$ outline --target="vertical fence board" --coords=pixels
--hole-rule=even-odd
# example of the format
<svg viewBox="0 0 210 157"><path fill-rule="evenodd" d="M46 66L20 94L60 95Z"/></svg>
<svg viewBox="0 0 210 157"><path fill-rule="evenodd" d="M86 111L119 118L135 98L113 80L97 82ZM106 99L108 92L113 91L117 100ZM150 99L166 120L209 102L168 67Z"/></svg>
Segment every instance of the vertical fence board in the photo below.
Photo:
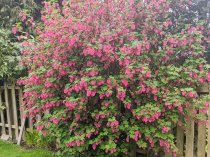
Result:
<svg viewBox="0 0 210 157"><path fill-rule="evenodd" d="M194 121L195 120L191 119L187 121L186 136L186 146L185 157L193 157L194 153Z"/></svg>
<svg viewBox="0 0 210 157"><path fill-rule="evenodd" d="M164 157L172 157L172 153L165 153Z"/></svg>
<svg viewBox="0 0 210 157"><path fill-rule="evenodd" d="M208 144L207 147L208 145L207 152L207 157L210 157L210 107L208 110L208 120L207 124L208 132L208 137L207 138Z"/></svg>
<svg viewBox="0 0 210 157"><path fill-rule="evenodd" d="M8 98L8 90L7 85L8 84L4 83L4 87L5 99L6 106L7 120L9 133L9 137L12 138L12 130L11 121L10 108Z"/></svg>
<svg viewBox="0 0 210 157"><path fill-rule="evenodd" d="M15 87L13 84L12 89L12 98L13 112L14 120L15 130L15 134L16 140L18 140L19 130L18 124L17 109L16 99L15 92Z"/></svg>
<svg viewBox="0 0 210 157"><path fill-rule="evenodd" d="M132 157L136 157L137 150L136 149L136 144L133 142L131 142L131 150L129 156Z"/></svg>
<svg viewBox="0 0 210 157"><path fill-rule="evenodd" d="M32 129L33 129L33 124L32 117L29 116L28 120L29 118L29 128Z"/></svg>
<svg viewBox="0 0 210 157"><path fill-rule="evenodd" d="M18 137L17 144L20 145L22 137L24 130L25 123L26 119L26 116L21 123L20 133Z"/></svg>
<svg viewBox="0 0 210 157"><path fill-rule="evenodd" d="M198 137L197 141L198 139L197 144L197 157L205 157L205 153L206 141L206 125L204 124L198 124Z"/></svg>
<svg viewBox="0 0 210 157"><path fill-rule="evenodd" d="M23 111L23 106L22 108L23 102L23 95L21 87L18 91L18 95L20 110L19 108L20 112L20 116L21 122L22 124L24 114Z"/></svg>
<svg viewBox="0 0 210 157"><path fill-rule="evenodd" d="M23 92L21 87L18 91L18 95L20 110L20 114L21 118L20 116L21 120L21 124L24 122L22 121L26 119L24 118L26 115L25 116L23 110L24 112L23 108L22 104L23 106ZM25 139L25 130L24 132L25 127L24 125L23 130L23 131L22 135L23 133L22 137L24 141ZM25 125L25 122L24 123Z"/></svg>
<svg viewBox="0 0 210 157"><path fill-rule="evenodd" d="M176 145L178 149L177 157L183 157L184 153L184 131L182 127L178 125L177 126L176 142Z"/></svg>
<svg viewBox="0 0 210 157"><path fill-rule="evenodd" d="M0 110L1 119L2 127L2 134L5 135L6 134L5 123L4 114L3 110ZM0 104L2 104L2 99L1 92L3 91L0 91Z"/></svg>

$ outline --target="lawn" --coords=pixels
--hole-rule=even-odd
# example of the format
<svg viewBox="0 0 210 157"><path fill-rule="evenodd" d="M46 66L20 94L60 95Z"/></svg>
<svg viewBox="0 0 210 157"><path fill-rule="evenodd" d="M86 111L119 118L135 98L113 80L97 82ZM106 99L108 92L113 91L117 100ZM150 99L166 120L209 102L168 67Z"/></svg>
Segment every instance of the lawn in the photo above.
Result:
<svg viewBox="0 0 210 157"><path fill-rule="evenodd" d="M41 149L25 149L17 145L8 143L9 142L4 142L0 140L0 157L52 157L53 155L49 151Z"/></svg>

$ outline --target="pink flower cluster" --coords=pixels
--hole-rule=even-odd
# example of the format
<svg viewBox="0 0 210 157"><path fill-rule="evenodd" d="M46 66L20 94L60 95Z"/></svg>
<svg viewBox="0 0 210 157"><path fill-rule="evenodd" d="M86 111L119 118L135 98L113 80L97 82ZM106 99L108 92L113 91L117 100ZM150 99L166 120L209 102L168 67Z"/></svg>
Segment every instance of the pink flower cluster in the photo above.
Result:
<svg viewBox="0 0 210 157"><path fill-rule="evenodd" d="M84 144L84 141L75 140L75 141L69 142L65 145L68 147L80 146Z"/></svg>
<svg viewBox="0 0 210 157"><path fill-rule="evenodd" d="M74 102L66 101L65 104L66 108L67 106L70 111L74 109L78 104Z"/></svg>
<svg viewBox="0 0 210 157"><path fill-rule="evenodd" d="M55 124L58 124L60 120L61 119L51 117L50 120L51 121Z"/></svg>
<svg viewBox="0 0 210 157"><path fill-rule="evenodd" d="M162 128L162 133L167 133L170 129L171 128L165 126L163 127Z"/></svg>

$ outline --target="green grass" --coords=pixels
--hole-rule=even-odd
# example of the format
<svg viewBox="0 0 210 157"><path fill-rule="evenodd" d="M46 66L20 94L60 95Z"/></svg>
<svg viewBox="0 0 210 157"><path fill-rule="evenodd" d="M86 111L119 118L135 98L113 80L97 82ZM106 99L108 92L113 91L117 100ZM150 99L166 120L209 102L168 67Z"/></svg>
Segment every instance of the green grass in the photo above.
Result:
<svg viewBox="0 0 210 157"><path fill-rule="evenodd" d="M40 149L25 149L17 145L8 143L9 142L4 142L0 140L0 157L51 157L53 156L52 153L46 150Z"/></svg>

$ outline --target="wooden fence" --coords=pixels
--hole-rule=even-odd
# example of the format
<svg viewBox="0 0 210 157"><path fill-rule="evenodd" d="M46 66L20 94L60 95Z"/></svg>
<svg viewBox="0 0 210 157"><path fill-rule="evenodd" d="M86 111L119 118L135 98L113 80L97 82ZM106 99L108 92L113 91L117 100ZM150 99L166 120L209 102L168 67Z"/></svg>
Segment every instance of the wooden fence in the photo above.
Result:
<svg viewBox="0 0 210 157"><path fill-rule="evenodd" d="M18 140L18 136L20 131L21 125L24 119L23 117L24 113L19 110L23 102L23 92L21 88L17 86L13 85L7 85L5 82L4 86L0 86L0 106L3 105L6 109L0 110L0 137L7 137L16 141ZM207 124L199 124L195 123L193 119L189 119L185 132L181 126L177 126L176 131L176 144L178 148L178 153L177 157L210 157L210 144L207 143L210 141L210 117L209 115ZM199 90L199 93L204 94L209 94L210 88L210 84ZM25 124L25 128L33 128L32 120L28 118ZM144 152L139 152L139 154L137 150L136 156L135 154L134 157L143 157ZM168 157L172 157L172 154L165 154L159 156ZM210 108L208 112L210 114Z"/></svg>
<svg viewBox="0 0 210 157"><path fill-rule="evenodd" d="M0 86L0 106L2 106L5 108L2 110L0 110L0 136L2 139L7 138L13 139L13 140L17 141L18 139L19 134L21 125L24 118L23 115L24 115L23 111L20 111L20 106L22 105L23 101L23 93L22 88L19 87L14 85L7 85L5 82L3 86ZM33 126L32 122L31 120L27 120L25 127L32 128Z"/></svg>
<svg viewBox="0 0 210 157"><path fill-rule="evenodd" d="M186 130L184 131L182 127L178 126L177 125L176 132L176 144L178 148L178 153L177 157L210 157L210 116L206 115L203 116L207 116L208 120L206 124L202 123L195 123L194 119L189 119L187 122ZM198 93L201 94L209 94L210 92L210 84L205 84L202 88L198 89ZM210 107L208 113L209 114L210 112ZM171 156L170 153L169 156Z"/></svg>
<svg viewBox="0 0 210 157"><path fill-rule="evenodd" d="M199 124L194 121L194 119L190 119L187 121L186 130L183 129L183 127L179 126L176 127L174 131L175 133L176 131L176 145L178 149L177 157L210 157L210 116L206 115L203 116L207 116L208 120L206 124L202 123L199 123ZM199 89L198 88L198 93L201 94L210 94L210 84L205 84L204 86ZM172 154L170 153L165 153L167 154L161 154L157 156L159 157L172 157ZM144 157L141 155L138 156L138 152L134 157ZM208 113L209 115L210 113L210 107ZM149 157L149 155L146 156Z"/></svg>

